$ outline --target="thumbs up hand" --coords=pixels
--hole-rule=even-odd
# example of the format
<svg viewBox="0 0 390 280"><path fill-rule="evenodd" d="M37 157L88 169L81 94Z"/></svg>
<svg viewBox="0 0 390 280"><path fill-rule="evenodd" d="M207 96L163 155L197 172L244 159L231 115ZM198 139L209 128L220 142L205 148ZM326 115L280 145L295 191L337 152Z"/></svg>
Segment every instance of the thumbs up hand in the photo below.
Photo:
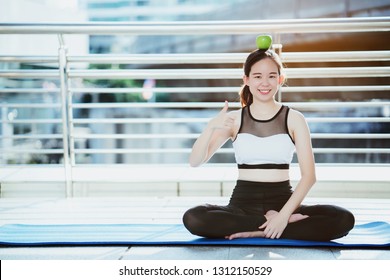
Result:
<svg viewBox="0 0 390 280"><path fill-rule="evenodd" d="M229 106L228 101L225 101L224 107L222 109L218 114L217 116L210 120L209 125L212 129L220 129L229 131L230 134L233 130L233 128L235 119L228 113L228 108Z"/></svg>

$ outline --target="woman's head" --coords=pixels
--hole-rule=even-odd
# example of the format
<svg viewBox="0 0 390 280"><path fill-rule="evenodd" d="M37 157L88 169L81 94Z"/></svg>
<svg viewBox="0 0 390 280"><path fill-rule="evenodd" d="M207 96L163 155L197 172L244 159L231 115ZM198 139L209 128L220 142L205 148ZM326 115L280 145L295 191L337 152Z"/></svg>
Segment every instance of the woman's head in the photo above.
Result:
<svg viewBox="0 0 390 280"><path fill-rule="evenodd" d="M280 85L284 79L284 69L280 57L272 50L266 50L268 51L260 50L256 50L251 52L247 58L244 64L244 82L250 77L253 66L260 61L267 59L271 60L275 65L277 70L277 74L280 78ZM251 91L250 92L250 87L246 84L244 84L239 94L240 95L240 99L242 106L250 105L253 101L253 95Z"/></svg>

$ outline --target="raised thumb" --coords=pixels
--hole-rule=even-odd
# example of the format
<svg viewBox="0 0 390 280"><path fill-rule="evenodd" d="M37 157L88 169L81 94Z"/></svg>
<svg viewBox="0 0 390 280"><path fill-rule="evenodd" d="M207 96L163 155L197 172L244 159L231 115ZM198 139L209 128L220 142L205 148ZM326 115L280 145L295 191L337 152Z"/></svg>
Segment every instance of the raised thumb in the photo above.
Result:
<svg viewBox="0 0 390 280"><path fill-rule="evenodd" d="M228 105L229 107L228 102L229 101L225 101L225 103L223 109L222 108L221 112L227 112L228 110Z"/></svg>

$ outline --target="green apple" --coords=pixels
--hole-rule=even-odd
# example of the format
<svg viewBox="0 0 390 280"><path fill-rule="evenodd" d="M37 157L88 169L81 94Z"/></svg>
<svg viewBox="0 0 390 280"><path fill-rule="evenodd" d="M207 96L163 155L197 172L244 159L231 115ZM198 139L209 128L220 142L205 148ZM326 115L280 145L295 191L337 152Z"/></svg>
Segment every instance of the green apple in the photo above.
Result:
<svg viewBox="0 0 390 280"><path fill-rule="evenodd" d="M269 35L258 35L256 39L256 44L258 48L258 49L265 50L269 49L271 47L272 43L272 37Z"/></svg>

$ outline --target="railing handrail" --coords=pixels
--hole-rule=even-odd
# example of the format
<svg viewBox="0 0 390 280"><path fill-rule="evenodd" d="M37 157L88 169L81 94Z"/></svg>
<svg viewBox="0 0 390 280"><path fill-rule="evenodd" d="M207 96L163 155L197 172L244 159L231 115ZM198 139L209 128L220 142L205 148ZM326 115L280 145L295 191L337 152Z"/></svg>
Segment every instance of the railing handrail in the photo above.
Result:
<svg viewBox="0 0 390 280"><path fill-rule="evenodd" d="M0 23L0 34L88 34L101 35L105 34L154 35L217 34L258 34L262 32L289 34L290 33L298 33L353 32L371 32L390 31L390 24L389 17L359 17L357 18L335 18L301 19L252 20L216 21L183 21L161 22L102 22L58 23L47 22L39 23Z"/></svg>
<svg viewBox="0 0 390 280"><path fill-rule="evenodd" d="M372 91L386 91L390 90L390 85L373 85L371 86L296 86L292 87L284 86L283 88L283 92L312 92L343 91L350 92L365 91L363 92ZM152 90L156 93L203 93L224 92L226 93L231 92L235 92L237 93L240 89L240 87L216 87L199 87L192 86L188 87L157 87ZM74 93L87 92L91 94L102 93L139 93L143 88L107 88L97 87L95 88L70 88L69 90ZM8 92L6 90L2 90L5 92ZM0 89L0 93L3 91ZM9 89L10 91L13 89Z"/></svg>
<svg viewBox="0 0 390 280"><path fill-rule="evenodd" d="M188 134L190 133L170 134L107 134L73 134L73 139L195 139L200 135L196 133ZM312 133L311 136L312 139L390 139L390 133L324 133ZM1 136L0 138L11 139L61 139L63 135L57 134L26 135Z"/></svg>
<svg viewBox="0 0 390 280"><path fill-rule="evenodd" d="M81 62L95 64L187 64L196 63L209 64L234 63L241 64L245 59L248 53L182 53L178 54L101 54L79 55L67 55L68 63L77 63ZM288 52L282 53L281 58L284 63L301 62L335 62L366 61L390 61L390 51L383 51L333 51L311 52ZM0 55L0 62L42 63L58 63L58 56L30 56L12 55L4 56Z"/></svg>
<svg viewBox="0 0 390 280"><path fill-rule="evenodd" d="M154 103L138 102L140 103L117 102L103 102L101 103L82 103L74 104L72 108L212 108L217 109L222 106L221 102L174 102ZM352 107L352 108L359 107L377 107L390 106L390 101L378 102L374 101L368 102L342 102L338 103L332 102L313 102L307 103L309 102L284 102L284 104L292 108L329 108ZM240 108L241 104L238 102L229 102L229 108ZM19 105L25 106L29 106L29 104L15 104L15 108ZM8 107L14 107L11 103Z"/></svg>
<svg viewBox="0 0 390 280"><path fill-rule="evenodd" d="M162 71L159 69L137 69L105 70L101 69L97 70L69 70L68 77L71 78L97 79L146 79L150 78L161 79L217 79L221 78L237 80L242 78L242 69L236 68L206 69L166 69ZM384 66L382 67L324 67L302 68L289 68L285 69L286 74L289 79L296 78L330 78L335 77L339 78L354 77L390 77L390 66ZM13 78L58 78L59 74L57 70L0 70L0 77Z"/></svg>

